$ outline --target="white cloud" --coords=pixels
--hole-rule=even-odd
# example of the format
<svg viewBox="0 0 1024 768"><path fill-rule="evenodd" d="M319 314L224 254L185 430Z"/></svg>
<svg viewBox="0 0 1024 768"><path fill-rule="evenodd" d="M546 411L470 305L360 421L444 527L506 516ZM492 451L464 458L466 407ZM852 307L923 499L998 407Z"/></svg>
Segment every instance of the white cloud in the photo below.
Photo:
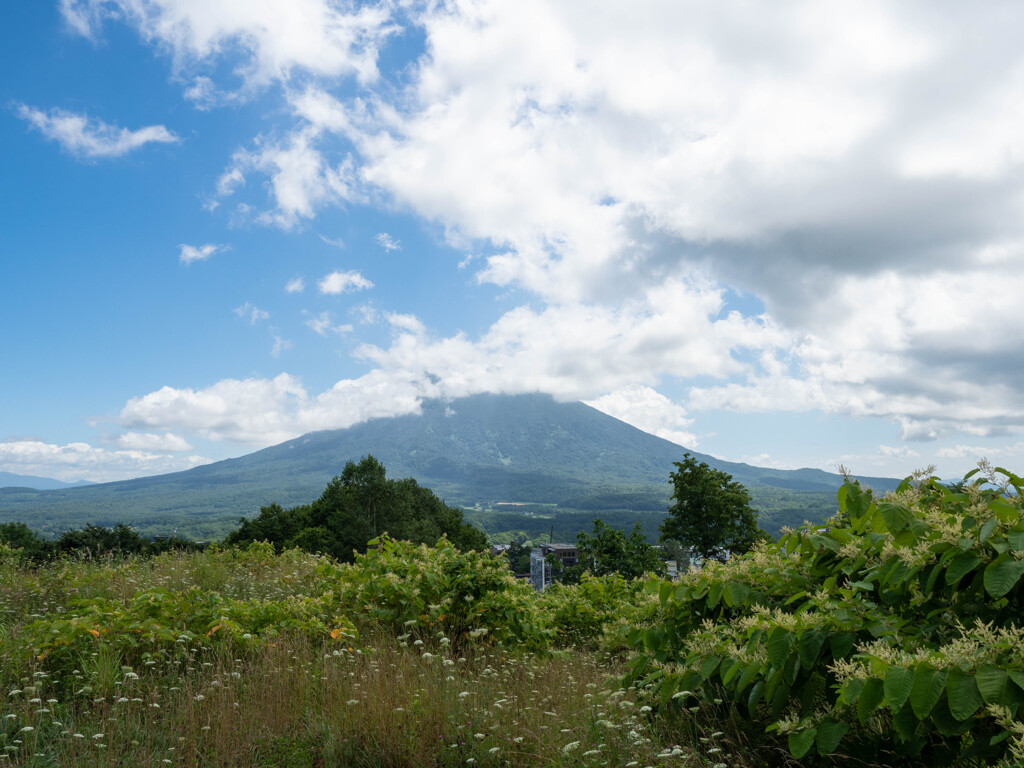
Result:
<svg viewBox="0 0 1024 768"><path fill-rule="evenodd" d="M245 176L239 168L235 167L223 173L219 178L217 184L217 195L224 197L229 196L235 192L238 188L245 185Z"/></svg>
<svg viewBox="0 0 1024 768"><path fill-rule="evenodd" d="M374 284L356 271L336 271L327 275L318 282L318 289L321 294L332 295L370 289Z"/></svg>
<svg viewBox="0 0 1024 768"><path fill-rule="evenodd" d="M390 326L399 331L416 335L421 335L425 333L425 326L415 315L396 313L386 313L385 319Z"/></svg>
<svg viewBox="0 0 1024 768"><path fill-rule="evenodd" d="M742 373L746 366L733 355L745 350L774 349L787 341L785 335L760 319L746 319L733 312L721 316L722 295L705 285L689 285L670 281L644 298L616 309L598 306L550 307L538 312L524 307L509 312L476 341L463 334L433 339L415 316L369 310L372 321L383 320L395 331L390 347L361 346L356 354L376 366L366 376L338 381L331 389L317 395L310 394L293 375L282 374L273 379L224 380L202 390L165 388L129 401L120 415L124 427L189 431L206 437L267 446L314 429L341 428L370 418L414 412L424 398L453 398L480 392L549 392L562 399L597 398L615 391L615 396L601 400L603 407L677 442L694 445L686 412L651 389L657 370L681 378L711 370L722 377ZM316 332L325 334L331 329L329 314L325 313L306 322Z"/></svg>
<svg viewBox="0 0 1024 768"><path fill-rule="evenodd" d="M20 104L17 108L18 115L39 131L47 138L58 142L65 151L76 156L91 159L120 157L149 143L176 143L181 140L163 125L154 125L132 130L108 124L98 119L56 108L46 111Z"/></svg>
<svg viewBox="0 0 1024 768"><path fill-rule="evenodd" d="M331 317L329 311L324 311L317 316L309 318L305 325L321 336L325 336L329 333L340 335L352 332L353 328L352 324L346 324L335 326L332 323Z"/></svg>
<svg viewBox="0 0 1024 768"><path fill-rule="evenodd" d="M260 172L270 177L270 188L276 207L260 214L257 221L287 229L294 229L304 220L313 218L317 210L327 204L361 199L353 160L349 156L332 166L324 157L317 145L318 131L302 128L293 132L282 141L260 141L254 150L240 150L235 154L232 167L222 175L217 192L223 197L233 194L240 184L236 182L224 183L225 179L244 179L243 170Z"/></svg>
<svg viewBox="0 0 1024 768"><path fill-rule="evenodd" d="M179 261L186 265L199 261L207 260L213 255L230 249L230 246L226 245L207 244L200 246L193 246L185 244L180 244Z"/></svg>
<svg viewBox="0 0 1024 768"><path fill-rule="evenodd" d="M84 480L102 482L183 470L211 461L200 456L175 456L144 449L109 450L78 442L61 445L34 440L0 442L0 468L10 472L48 477L69 482Z"/></svg>
<svg viewBox="0 0 1024 768"><path fill-rule="evenodd" d="M375 371L357 379L340 381L330 389L316 396L310 396L298 379L283 373L272 379L223 380L203 390L166 388L128 401L120 413L120 422L127 427L165 428L157 425L175 424L178 430L195 432L214 440L225 440L258 446L275 444L313 430L347 427L370 418L417 412L420 401L420 388L413 382L403 381Z"/></svg>
<svg viewBox="0 0 1024 768"><path fill-rule="evenodd" d="M629 386L587 402L592 407L642 430L689 448L695 448L698 444L698 437L687 429L694 421L687 417L685 409L651 388L644 386Z"/></svg>
<svg viewBox="0 0 1024 768"><path fill-rule="evenodd" d="M170 432L164 432L163 434L128 432L117 437L117 445L122 449L138 451L165 451L176 452L193 450L192 446L183 438Z"/></svg>
<svg viewBox="0 0 1024 768"><path fill-rule="evenodd" d="M61 0L61 11L68 24L80 34L95 38L106 18L121 17L133 24L145 40L154 42L171 52L176 70L182 70L230 52L243 54L248 59L235 70L248 90L291 77L294 70L327 77L353 75L366 84L377 78L376 59L379 46L394 29L390 23L388 4L355 8L328 0L290 0L286 2L236 2L232 0L209 0L199 3L186 0ZM210 85L193 83L189 92L203 97L212 90Z"/></svg>
<svg viewBox="0 0 1024 768"><path fill-rule="evenodd" d="M702 409L820 411L891 419L906 440L937 440L954 433L983 437L1024 426L1024 396L1018 384L1024 317L1017 308L1024 257L1024 55L1017 39L1024 9L841 1L785 0L763 7L650 1L641 15L622 3L559 4L534 0L471 0L349 8L324 0L268 3L168 0L62 0L62 13L79 34L95 35L107 16L118 15L170 53L197 103L208 103L233 87L204 74L241 60L242 91L277 83L288 118L238 152L217 186L220 197L238 193L249 174L266 179L270 200L258 221L295 228L329 206L358 201L382 202L438 225L463 252L487 254L474 263L479 281L528 290L532 304L507 312L478 337L431 338L423 328L399 327L390 349L363 346L363 356L399 382L442 381L450 391L542 389L564 396L595 397L672 378L692 386L684 405L691 416ZM425 36L424 52L396 83L377 88L376 52L395 28L392 12ZM371 287L358 272L334 272L318 284L324 294ZM723 298L729 286L766 307L732 316Z"/></svg>
<svg viewBox="0 0 1024 768"><path fill-rule="evenodd" d="M346 247L344 241L340 237L331 239L324 236L320 235L320 239L325 243L332 246L340 249L344 249Z"/></svg>
<svg viewBox="0 0 1024 768"><path fill-rule="evenodd" d="M286 283L285 290L288 293L300 293L304 291L305 287L305 280L301 277L297 277L290 280Z"/></svg>
<svg viewBox="0 0 1024 768"><path fill-rule="evenodd" d="M378 244L387 252L401 250L400 242L394 239L387 233L378 233L375 239Z"/></svg>
<svg viewBox="0 0 1024 768"><path fill-rule="evenodd" d="M253 325L262 320L268 319L270 316L268 312L257 307L246 301L244 304L233 309L233 312L239 317L246 320Z"/></svg>
<svg viewBox="0 0 1024 768"><path fill-rule="evenodd" d="M282 337L276 334L273 337L273 345L271 351L271 355L276 358L280 356L281 353L291 348L293 343L289 340Z"/></svg>

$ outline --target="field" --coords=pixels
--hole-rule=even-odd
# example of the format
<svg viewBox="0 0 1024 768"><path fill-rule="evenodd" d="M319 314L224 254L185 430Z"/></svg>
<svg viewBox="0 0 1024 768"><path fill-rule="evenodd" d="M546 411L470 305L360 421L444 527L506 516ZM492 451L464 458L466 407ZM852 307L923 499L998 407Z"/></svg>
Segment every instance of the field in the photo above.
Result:
<svg viewBox="0 0 1024 768"><path fill-rule="evenodd" d="M399 611L383 615L384 585L369 586L362 611L335 614L338 567L324 559L292 551L279 555L257 545L243 552L169 553L150 559L63 562L44 569L28 568L9 550L0 571L0 600L4 617L0 644L6 699L0 735L1 760L11 765L366 766L565 765L720 764L722 734L707 732L701 759L680 747L697 732L654 721L632 691L620 689L621 658L597 647L604 620L591 612L576 624L593 630L558 639L551 629L539 626L485 633L459 619L434 622L444 633ZM540 596L517 590L517 597L538 601ZM504 581L505 575L492 568L488 576Z"/></svg>
<svg viewBox="0 0 1024 768"><path fill-rule="evenodd" d="M539 593L513 577L501 557L457 549L444 539L432 547L381 537L351 564L258 542L242 548L119 559L63 559L36 568L18 550L0 548L0 674L8 691L0 728L0 760L12 765L357 766L761 766L1016 766L1024 764L1024 632L1018 624L1024 604L1024 478L991 468L986 476L950 488L934 478L912 478L883 500L851 482L839 492L840 512L826 524L801 528L721 564L710 562L672 582L656 578L589 577Z"/></svg>

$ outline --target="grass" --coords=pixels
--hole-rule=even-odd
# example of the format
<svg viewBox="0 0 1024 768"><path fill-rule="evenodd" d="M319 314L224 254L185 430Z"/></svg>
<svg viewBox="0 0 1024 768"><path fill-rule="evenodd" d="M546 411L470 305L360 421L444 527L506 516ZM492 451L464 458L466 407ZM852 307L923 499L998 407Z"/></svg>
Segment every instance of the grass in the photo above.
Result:
<svg viewBox="0 0 1024 768"><path fill-rule="evenodd" d="M700 713L673 724L656 718L643 703L643 692L619 688L620 661L607 654L576 649L539 654L481 645L457 653L443 635L421 640L364 623L357 640L284 629L245 643L185 633L175 642L126 657L116 646L98 637L62 665L31 651L37 620L69 615L80 602L99 599L128 604L140 592L157 587L173 590L201 589L251 601L302 599L323 594L328 587L316 578L319 559L294 553L277 556L218 553L168 554L148 560L62 562L43 569L24 568L10 555L0 566L0 671L0 764L32 766L376 766L637 766L717 766L750 764L729 752L742 735L701 725Z"/></svg>

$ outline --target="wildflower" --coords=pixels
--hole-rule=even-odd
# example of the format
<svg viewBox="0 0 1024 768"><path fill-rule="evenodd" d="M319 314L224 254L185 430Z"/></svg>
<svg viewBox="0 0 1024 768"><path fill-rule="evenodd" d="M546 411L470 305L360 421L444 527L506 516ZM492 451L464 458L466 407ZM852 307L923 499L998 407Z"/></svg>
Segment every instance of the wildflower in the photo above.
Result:
<svg viewBox="0 0 1024 768"><path fill-rule="evenodd" d="M592 749L594 750L589 750L583 753L582 756L585 757L596 755L600 754L600 750L596 749Z"/></svg>
<svg viewBox="0 0 1024 768"><path fill-rule="evenodd" d="M563 754L567 754L577 749L580 745L580 741L575 741L567 744L561 750Z"/></svg>
<svg viewBox="0 0 1024 768"><path fill-rule="evenodd" d="M346 702L348 706L358 705L359 701L355 699L351 699Z"/></svg>
<svg viewBox="0 0 1024 768"><path fill-rule="evenodd" d="M482 740L486 738L486 735L482 733L475 733L473 737L479 740Z"/></svg>
<svg viewBox="0 0 1024 768"><path fill-rule="evenodd" d="M34 727L30 726L26 726L21 729L22 734L23 733L30 732L34 731Z"/></svg>

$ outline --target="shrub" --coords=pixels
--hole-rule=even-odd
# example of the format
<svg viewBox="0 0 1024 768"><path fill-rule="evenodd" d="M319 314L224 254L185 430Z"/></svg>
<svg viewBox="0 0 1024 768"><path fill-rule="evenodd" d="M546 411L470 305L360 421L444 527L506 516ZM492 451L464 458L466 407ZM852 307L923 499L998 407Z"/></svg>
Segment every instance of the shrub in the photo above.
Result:
<svg viewBox="0 0 1024 768"><path fill-rule="evenodd" d="M840 514L826 525L804 527L739 558L685 575L680 583L654 583L663 611L658 625L632 631L630 640L640 654L631 677L654 691L663 710L679 712L694 696L723 699L735 716L785 736L793 756L854 754L866 761L892 762L900 756L938 765L972 761L1024 760L1024 631L1018 625L1024 603L1024 523L1021 500L1022 479L1000 468L979 479L973 471L956 490L933 478L908 480L880 502L854 481L839 490Z"/></svg>
<svg viewBox="0 0 1024 768"><path fill-rule="evenodd" d="M459 551L444 537L433 547L385 537L371 541L366 553L357 555L354 564L338 566L324 563L320 575L333 580L337 610L351 612L354 620L384 627L398 634L408 633L422 640L435 639L439 632L453 645L459 646L479 637L500 644L518 644L530 649L545 648L553 635L537 608L534 589L510 574L505 558L475 551Z"/></svg>

